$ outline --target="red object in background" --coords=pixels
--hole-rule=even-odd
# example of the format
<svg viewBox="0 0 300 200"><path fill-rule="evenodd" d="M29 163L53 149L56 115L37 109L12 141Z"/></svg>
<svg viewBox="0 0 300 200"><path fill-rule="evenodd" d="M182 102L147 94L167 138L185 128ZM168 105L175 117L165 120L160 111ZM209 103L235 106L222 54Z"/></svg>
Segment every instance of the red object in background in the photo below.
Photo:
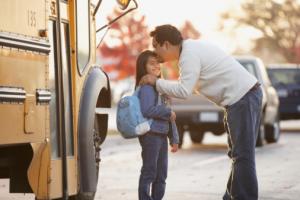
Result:
<svg viewBox="0 0 300 200"><path fill-rule="evenodd" d="M113 77L109 77L114 80L120 80L135 74L135 65L138 54L149 47L150 41L149 35L148 28L145 22L145 16L138 15L136 12L131 14L127 15L112 25L104 43L99 47L99 53L104 63L103 68L109 75L113 73ZM108 18L109 20L120 14L116 9Z"/></svg>
<svg viewBox="0 0 300 200"><path fill-rule="evenodd" d="M101 44L98 50L101 58L103 70L107 72L111 80L120 80L135 75L135 67L136 59L139 53L146 49L150 47L150 39L148 27L145 21L145 16L142 16L135 12L124 17L115 23L110 27L109 33L104 40L105 42ZM196 29L191 22L187 21L180 30L184 38L188 38L197 39L200 37L200 33ZM178 75L178 68L175 62L165 63L163 65L162 72L165 78L172 79L177 79ZM107 20L110 20L116 16L120 14L118 10L114 10L110 17L109 15Z"/></svg>
<svg viewBox="0 0 300 200"><path fill-rule="evenodd" d="M295 55L295 58L294 63L298 63L299 65L300 61L300 46L296 47L292 50Z"/></svg>

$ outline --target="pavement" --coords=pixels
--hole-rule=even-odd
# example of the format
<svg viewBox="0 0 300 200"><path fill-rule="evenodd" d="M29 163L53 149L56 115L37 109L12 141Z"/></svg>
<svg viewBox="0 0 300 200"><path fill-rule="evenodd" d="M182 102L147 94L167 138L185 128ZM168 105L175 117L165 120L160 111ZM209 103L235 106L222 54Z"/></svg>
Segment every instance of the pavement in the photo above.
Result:
<svg viewBox="0 0 300 200"><path fill-rule="evenodd" d="M186 132L184 139L184 143L182 149L174 154L169 152L169 167L166 191L164 200L212 200L221 199L224 192L231 165L230 159L226 156L227 149L226 138L226 134L219 136L215 136L209 133L205 134L203 144L193 144ZM274 144L266 144L264 147L256 149L256 154L257 170L259 185L259 199L264 200L300 200L300 161L299 157L300 153L300 120L293 120L281 122L282 134L279 142ZM142 162L141 157L141 148L136 138L128 140L122 138L115 130L115 110L110 110L109 130L115 134L109 134L102 147L100 172L97 192L95 198L97 200L137 200L138 179ZM0 200L34 200L33 194L8 194L8 189L9 181L6 179L0 179Z"/></svg>
<svg viewBox="0 0 300 200"><path fill-rule="evenodd" d="M198 145L192 144L187 134L185 137L185 142L182 149L176 154L169 153L169 170L165 200L209 200L222 199L230 169L231 162L226 155L227 148L225 135L220 137L207 133L204 139L204 144ZM284 132L278 144L268 144L263 147L256 150L257 171L259 183L259 199L266 200L299 200L300 188L300 175L299 171L300 163L299 157L300 149L300 132ZM96 199L101 200L114 200L118 199L127 200L133 200L138 199L137 195L138 181L141 165L140 147L137 141L133 140L128 141L123 139L117 135L108 138L108 141L103 147L100 177Z"/></svg>

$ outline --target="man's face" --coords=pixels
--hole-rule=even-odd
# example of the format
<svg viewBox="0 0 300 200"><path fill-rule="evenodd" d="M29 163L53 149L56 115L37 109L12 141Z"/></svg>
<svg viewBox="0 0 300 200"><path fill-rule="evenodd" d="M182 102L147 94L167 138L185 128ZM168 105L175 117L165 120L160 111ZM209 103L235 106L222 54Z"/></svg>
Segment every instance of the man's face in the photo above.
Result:
<svg viewBox="0 0 300 200"><path fill-rule="evenodd" d="M169 53L166 47L166 42L161 45L156 41L155 37L153 37L152 43L154 50L158 56L159 62L164 62L169 61L168 57L168 53Z"/></svg>

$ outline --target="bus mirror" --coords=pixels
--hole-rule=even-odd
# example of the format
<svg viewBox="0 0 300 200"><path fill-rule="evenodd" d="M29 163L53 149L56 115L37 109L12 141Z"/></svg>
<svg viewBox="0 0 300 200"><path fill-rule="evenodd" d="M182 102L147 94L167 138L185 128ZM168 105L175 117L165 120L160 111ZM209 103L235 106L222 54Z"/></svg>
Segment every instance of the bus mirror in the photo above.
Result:
<svg viewBox="0 0 300 200"><path fill-rule="evenodd" d="M128 6L131 1L133 1L135 5L135 7L129 9L114 19L110 21L105 25L101 27L98 29L97 29L96 33L108 27L109 28L111 24L112 24L130 12L138 8L138 4L137 4L136 0L117 0L118 3L121 7L121 9L125 10ZM97 10L99 6L97 4L96 10ZM101 3L102 0L100 0Z"/></svg>
<svg viewBox="0 0 300 200"><path fill-rule="evenodd" d="M128 6L131 0L117 0L117 2L122 10L125 10Z"/></svg>

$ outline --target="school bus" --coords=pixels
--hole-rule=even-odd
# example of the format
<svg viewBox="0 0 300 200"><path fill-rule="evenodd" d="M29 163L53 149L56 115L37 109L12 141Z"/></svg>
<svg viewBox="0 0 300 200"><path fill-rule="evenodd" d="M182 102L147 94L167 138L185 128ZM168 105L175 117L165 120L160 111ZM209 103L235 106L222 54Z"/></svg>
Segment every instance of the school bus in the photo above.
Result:
<svg viewBox="0 0 300 200"><path fill-rule="evenodd" d="M96 14L101 6L101 0L93 4L88 0L0 0L0 178L10 179L9 189L11 193L34 193L36 199L78 199L87 200L94 199L98 178L101 145L106 137L108 117L107 113L98 114L94 111L99 108L110 108L110 89L108 77L96 63ZM138 7L137 2L133 0L129 8L130 0L119 0L115 2L124 10L122 14L102 27L98 31L109 27L113 22Z"/></svg>

